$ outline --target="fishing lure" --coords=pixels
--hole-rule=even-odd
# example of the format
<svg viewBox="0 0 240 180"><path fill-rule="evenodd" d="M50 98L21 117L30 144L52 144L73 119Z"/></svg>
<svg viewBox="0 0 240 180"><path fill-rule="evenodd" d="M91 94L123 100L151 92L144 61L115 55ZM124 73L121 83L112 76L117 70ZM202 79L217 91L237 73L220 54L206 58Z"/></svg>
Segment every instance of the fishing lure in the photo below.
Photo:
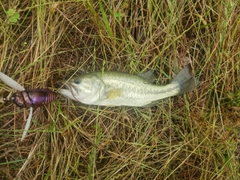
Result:
<svg viewBox="0 0 240 180"><path fill-rule="evenodd" d="M26 89L14 80L8 76L1 72L0 73L0 79L6 84L10 87L18 91L12 95L12 97L8 99L9 98L3 98L4 101L11 101L15 103L18 106L22 108L29 108L30 112L22 135L21 141L23 141L25 137L30 126L31 120L32 118L33 108L39 107L47 104L55 100L56 98L56 93L48 89Z"/></svg>
<svg viewBox="0 0 240 180"><path fill-rule="evenodd" d="M22 108L28 108L32 107L34 108L42 106L47 104L55 100L56 98L56 93L48 89L28 89L26 90L17 92L12 95L11 100L18 106Z"/></svg>

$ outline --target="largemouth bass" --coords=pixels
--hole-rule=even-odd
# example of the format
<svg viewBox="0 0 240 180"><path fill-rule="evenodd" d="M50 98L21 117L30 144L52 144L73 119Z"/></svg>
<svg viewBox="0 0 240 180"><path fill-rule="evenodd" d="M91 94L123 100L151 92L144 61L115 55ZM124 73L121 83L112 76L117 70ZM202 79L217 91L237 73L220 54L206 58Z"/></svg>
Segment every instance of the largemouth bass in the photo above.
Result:
<svg viewBox="0 0 240 180"><path fill-rule="evenodd" d="M161 99L169 97L183 94L193 90L197 86L197 82L195 78L191 74L190 69L190 65L183 68L169 84L162 86L156 85L151 83L147 80L142 77L141 76L118 72L96 72L82 75L72 78L67 84L66 82L67 89L60 89L59 93L75 101L78 101L84 104L92 105L107 106L123 106L142 107L152 105Z"/></svg>

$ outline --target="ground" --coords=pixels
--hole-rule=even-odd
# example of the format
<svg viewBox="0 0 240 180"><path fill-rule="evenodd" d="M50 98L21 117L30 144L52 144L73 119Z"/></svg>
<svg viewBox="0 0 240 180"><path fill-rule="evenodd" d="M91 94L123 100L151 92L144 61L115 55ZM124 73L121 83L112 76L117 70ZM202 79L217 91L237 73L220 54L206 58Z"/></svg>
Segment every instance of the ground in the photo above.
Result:
<svg viewBox="0 0 240 180"><path fill-rule="evenodd" d="M193 73L200 82L199 86L193 91L184 95L165 99L155 106L146 108L86 106L67 99L60 95L55 101L47 105L34 109L33 120L27 136L22 143L20 140L29 111L18 107L10 102L0 103L0 179L164 179L238 179L240 175L240 142L239 138L240 126L240 91L240 0L226 0L196 1L188 0L176 1L142 0L136 1L124 0L116 1L90 0L51 1L39 0L33 1L1 0L0 5L0 71L11 77L27 89L36 88L48 88L56 92L72 76L89 72L111 70L137 74L154 69L157 74L157 84L167 84L182 67L184 57L190 57ZM0 94L3 98L16 91L0 81Z"/></svg>

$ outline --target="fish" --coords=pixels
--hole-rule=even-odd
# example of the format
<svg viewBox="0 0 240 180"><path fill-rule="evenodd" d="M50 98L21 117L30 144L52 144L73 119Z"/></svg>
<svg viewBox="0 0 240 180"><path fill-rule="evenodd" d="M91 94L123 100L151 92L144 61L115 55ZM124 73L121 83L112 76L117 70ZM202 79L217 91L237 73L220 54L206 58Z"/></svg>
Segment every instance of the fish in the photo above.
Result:
<svg viewBox="0 0 240 180"><path fill-rule="evenodd" d="M60 89L58 92L62 95L72 100L80 102L87 105L110 106L119 106L142 107L146 107L155 105L162 99L187 93L193 90L197 87L198 83L197 79L191 74L191 66L189 65L181 69L181 70L173 79L169 84L165 85L157 85L152 83L148 80L142 76L129 74L121 72L114 71L96 72L89 73L74 77L70 81L66 83L66 89L64 88Z"/></svg>

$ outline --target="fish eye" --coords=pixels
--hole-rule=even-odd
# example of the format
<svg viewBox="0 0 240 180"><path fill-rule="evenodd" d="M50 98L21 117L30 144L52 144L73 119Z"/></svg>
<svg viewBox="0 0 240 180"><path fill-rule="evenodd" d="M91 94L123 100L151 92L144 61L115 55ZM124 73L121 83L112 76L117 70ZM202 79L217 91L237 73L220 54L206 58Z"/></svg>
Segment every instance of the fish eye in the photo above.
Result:
<svg viewBox="0 0 240 180"><path fill-rule="evenodd" d="M80 84L82 82L78 79L74 79L74 83L76 84Z"/></svg>

